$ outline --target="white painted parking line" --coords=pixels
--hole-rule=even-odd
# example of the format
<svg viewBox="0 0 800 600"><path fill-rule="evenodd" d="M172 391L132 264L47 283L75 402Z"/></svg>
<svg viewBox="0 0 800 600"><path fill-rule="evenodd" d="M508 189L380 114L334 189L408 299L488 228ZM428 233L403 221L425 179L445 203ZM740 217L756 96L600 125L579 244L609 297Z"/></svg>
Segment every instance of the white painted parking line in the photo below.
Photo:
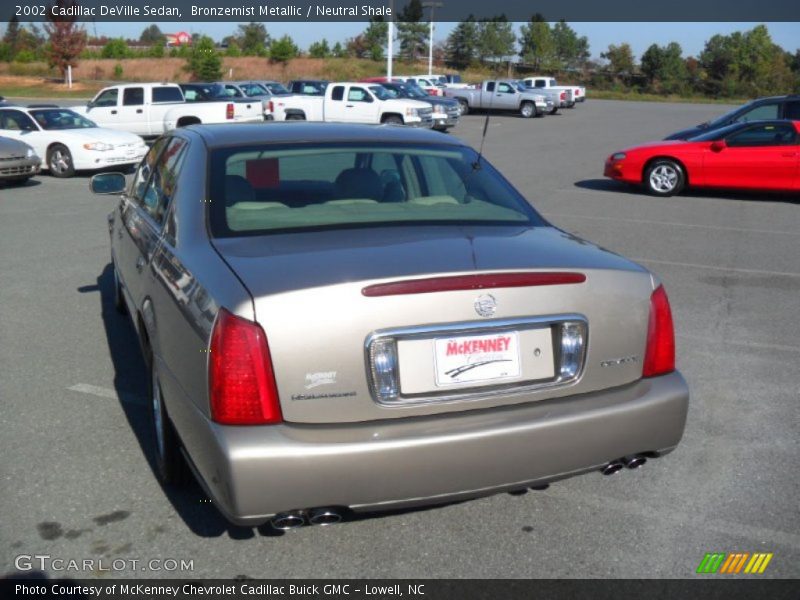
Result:
<svg viewBox="0 0 800 600"><path fill-rule="evenodd" d="M548 218L574 218L586 220L621 222L637 224L658 225L702 229L749 233L765 234L770 235L783 235L800 236L800 231L767 230L711 225L706 225L668 221L611 217L592 216L572 214L543 212L542 214Z"/></svg>
<svg viewBox="0 0 800 600"><path fill-rule="evenodd" d="M637 262L661 264L672 266L703 269L726 271L750 274L769 275L783 277L800 278L800 273L787 272L753 269L747 269L691 263L678 262L654 259L650 259L639 257L632 257L629 259Z"/></svg>
<svg viewBox="0 0 800 600"><path fill-rule="evenodd" d="M83 383L79 383L67 388L68 390L78 392L103 398L106 398L132 404L145 405L147 401L145 398L137 394L124 392L119 395L115 390Z"/></svg>

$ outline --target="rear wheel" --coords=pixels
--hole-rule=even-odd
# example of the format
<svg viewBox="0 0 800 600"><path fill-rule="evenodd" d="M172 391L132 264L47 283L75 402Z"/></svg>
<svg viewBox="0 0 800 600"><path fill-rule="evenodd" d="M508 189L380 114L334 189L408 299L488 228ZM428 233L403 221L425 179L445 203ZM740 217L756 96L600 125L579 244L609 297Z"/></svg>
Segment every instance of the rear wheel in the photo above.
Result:
<svg viewBox="0 0 800 600"><path fill-rule="evenodd" d="M61 178L73 177L75 171L71 154L68 148L61 144L55 144L47 151L47 162L51 175Z"/></svg>
<svg viewBox="0 0 800 600"><path fill-rule="evenodd" d="M650 193L655 195L664 197L674 195L680 192L685 186L686 178L682 167L675 161L668 159L660 159L655 161L647 168L644 179L644 183Z"/></svg>
<svg viewBox="0 0 800 600"><path fill-rule="evenodd" d="M151 400L151 415L155 435L156 449L156 467L157 475L163 483L173 485L184 485L188 480L188 468L181 454L179 439L173 425L168 416L163 399L163 395L154 361L151 353L149 358L150 368Z"/></svg>
<svg viewBox="0 0 800 600"><path fill-rule="evenodd" d="M536 114L536 110L535 105L531 102L527 101L522 103L520 107L520 115L524 118L531 118Z"/></svg>
<svg viewBox="0 0 800 600"><path fill-rule="evenodd" d="M470 109L467 101L463 99L458 99L459 106L460 110L460 115L463 116L469 114Z"/></svg>
<svg viewBox="0 0 800 600"><path fill-rule="evenodd" d="M554 115L558 113L559 107L555 107L547 114Z"/></svg>
<svg viewBox="0 0 800 600"><path fill-rule="evenodd" d="M294 113L286 115L286 120L289 121L304 121L305 119L304 115L296 113Z"/></svg>

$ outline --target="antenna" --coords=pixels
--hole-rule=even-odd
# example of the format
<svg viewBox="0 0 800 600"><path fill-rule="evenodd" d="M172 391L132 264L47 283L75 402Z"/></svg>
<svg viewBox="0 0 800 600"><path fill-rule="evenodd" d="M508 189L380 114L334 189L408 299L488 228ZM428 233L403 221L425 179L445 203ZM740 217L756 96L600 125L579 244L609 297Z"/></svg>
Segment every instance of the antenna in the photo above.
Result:
<svg viewBox="0 0 800 600"><path fill-rule="evenodd" d="M490 98L489 105L488 107L484 124L482 136L477 159L472 165L473 172L479 170L481 167L480 163L483 155L483 148L487 135L490 117L494 98L498 88L497 80L500 70L500 61L497 62L494 75L495 88Z"/></svg>

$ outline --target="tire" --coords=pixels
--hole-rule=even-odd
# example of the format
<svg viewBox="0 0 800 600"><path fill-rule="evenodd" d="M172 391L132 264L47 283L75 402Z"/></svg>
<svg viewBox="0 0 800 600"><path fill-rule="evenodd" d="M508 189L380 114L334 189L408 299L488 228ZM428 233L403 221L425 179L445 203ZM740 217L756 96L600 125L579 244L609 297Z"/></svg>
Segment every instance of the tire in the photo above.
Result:
<svg viewBox="0 0 800 600"><path fill-rule="evenodd" d="M127 313L127 308L124 301L123 294L116 267L112 262L114 289L113 301L115 310L120 314L123 315Z"/></svg>
<svg viewBox="0 0 800 600"><path fill-rule="evenodd" d="M52 176L60 178L68 178L73 176L75 172L72 156L68 148L61 144L55 144L47 150L47 164Z"/></svg>
<svg viewBox="0 0 800 600"><path fill-rule="evenodd" d="M460 115L463 116L468 115L470 111L470 109L469 105L467 101L463 99L458 99L458 101L460 109Z"/></svg>
<svg viewBox="0 0 800 600"><path fill-rule="evenodd" d="M648 191L655 196L666 197L680 193L686 185L686 178L683 168L675 161L668 159L660 159L653 162L646 170L644 178L644 184Z"/></svg>
<svg viewBox="0 0 800 600"><path fill-rule="evenodd" d="M398 125L403 125L404 123L402 118L396 115L389 115L383 119L382 124Z"/></svg>
<svg viewBox="0 0 800 600"><path fill-rule="evenodd" d="M156 472L161 482L167 485L181 486L187 483L189 479L189 471L180 450L180 444L178 436L164 406L163 395L152 355L148 350L150 355L148 361L150 368L150 408L151 420L155 437L155 460Z"/></svg>
<svg viewBox="0 0 800 600"><path fill-rule="evenodd" d="M305 119L303 115L294 113L292 114L287 114L285 120L288 121L304 121Z"/></svg>
<svg viewBox="0 0 800 600"><path fill-rule="evenodd" d="M547 114L552 115L558 114L557 113L560 107L555 107Z"/></svg>
<svg viewBox="0 0 800 600"><path fill-rule="evenodd" d="M533 102L525 101L520 106L520 115L524 118L530 118L536 115L536 108Z"/></svg>

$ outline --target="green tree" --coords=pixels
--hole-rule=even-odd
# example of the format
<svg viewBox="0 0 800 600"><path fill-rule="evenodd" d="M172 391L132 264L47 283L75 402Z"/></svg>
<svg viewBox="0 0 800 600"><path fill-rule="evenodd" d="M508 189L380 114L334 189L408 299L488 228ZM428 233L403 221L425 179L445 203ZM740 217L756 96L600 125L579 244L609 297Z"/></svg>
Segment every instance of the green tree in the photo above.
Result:
<svg viewBox="0 0 800 600"><path fill-rule="evenodd" d="M252 22L247 24L239 24L238 29L237 42L243 54L249 56L266 56L271 43L271 39L263 23Z"/></svg>
<svg viewBox="0 0 800 600"><path fill-rule="evenodd" d="M670 93L678 93L684 91L689 78L689 74L686 62L683 58L681 46L675 42L672 42L663 48L653 43L641 57L641 69L652 91Z"/></svg>
<svg viewBox="0 0 800 600"><path fill-rule="evenodd" d="M521 27L520 34L520 42L521 48L519 54L523 61L532 65L537 71L556 68L556 43L549 25L539 13L533 16L528 24Z"/></svg>
<svg viewBox="0 0 800 600"><path fill-rule="evenodd" d="M332 52L333 57L341 58L346 56L346 50L338 40L334 45L331 52Z"/></svg>
<svg viewBox="0 0 800 600"><path fill-rule="evenodd" d="M791 89L795 83L795 79L791 71L791 65L782 49L773 42L766 26L759 25L748 32L735 32L729 35L716 35L709 39L699 57L704 83L703 91L710 94L723 96L746 95L756 96L774 92L780 89Z"/></svg>
<svg viewBox="0 0 800 600"><path fill-rule="evenodd" d="M582 66L590 56L588 38L584 36L579 37L576 32L562 19L553 26L551 32L554 48L556 67L561 69L570 68L576 68Z"/></svg>
<svg viewBox="0 0 800 600"><path fill-rule="evenodd" d="M109 58L120 59L127 58L131 54L127 43L124 38L120 37L118 38L114 38L108 41L103 47L101 53L102 58L111 59Z"/></svg>
<svg viewBox="0 0 800 600"><path fill-rule="evenodd" d="M623 43L618 45L611 44L605 52L601 53L601 58L605 59L609 61L609 70L615 75L629 75L633 74L635 68L634 57L631 47L628 43Z"/></svg>
<svg viewBox="0 0 800 600"><path fill-rule="evenodd" d="M299 49L292 39L289 35L284 35L279 39L272 42L270 49L270 61L274 62L285 63L298 55Z"/></svg>
<svg viewBox="0 0 800 600"><path fill-rule="evenodd" d="M140 35L139 41L144 44L154 46L158 45L163 46L166 44L166 36L161 31L159 27L155 24L152 24L145 28Z"/></svg>
<svg viewBox="0 0 800 600"><path fill-rule="evenodd" d="M516 41L516 37L513 31L512 24L508 21L504 15L487 19L481 19L478 23L478 34L477 53L480 61L491 60L499 60L507 56L514 54Z"/></svg>
<svg viewBox="0 0 800 600"><path fill-rule="evenodd" d="M230 40L227 44L225 51L225 55L229 57L238 57L242 54L237 42L234 40Z"/></svg>
<svg viewBox="0 0 800 600"><path fill-rule="evenodd" d="M188 59L186 68L195 80L206 81L212 81L220 79L222 75L221 70L221 60L218 54L213 41L210 37L203 35L194 37Z"/></svg>
<svg viewBox="0 0 800 600"><path fill-rule="evenodd" d="M406 60L413 62L426 54L428 45L429 25L423 22L423 8L420 0L411 0L398 15L397 27L400 44L400 53Z"/></svg>
<svg viewBox="0 0 800 600"><path fill-rule="evenodd" d="M312 43L309 48L309 56L313 58L326 58L330 56L331 52L327 39L323 38L321 41Z"/></svg>
<svg viewBox="0 0 800 600"><path fill-rule="evenodd" d="M75 67L78 63L78 59L87 42L87 36L83 27L77 24L77 16L59 16L66 13L77 12L77 0L56 0L53 6L58 8L57 16L52 15L52 11L48 11L48 22L43 26L48 36L48 45L46 51L47 60L49 65L58 69L59 73L63 73L69 66Z"/></svg>
<svg viewBox="0 0 800 600"><path fill-rule="evenodd" d="M384 54L383 50L388 44L388 23L384 22L382 17L374 17L367 28L362 35L363 36L369 58L377 61L382 60Z"/></svg>
<svg viewBox="0 0 800 600"><path fill-rule="evenodd" d="M452 67L458 69L463 69L467 67L475 60L477 49L478 26L473 15L469 15L465 21L459 23L452 31L448 37L445 46L445 53L447 64Z"/></svg>

